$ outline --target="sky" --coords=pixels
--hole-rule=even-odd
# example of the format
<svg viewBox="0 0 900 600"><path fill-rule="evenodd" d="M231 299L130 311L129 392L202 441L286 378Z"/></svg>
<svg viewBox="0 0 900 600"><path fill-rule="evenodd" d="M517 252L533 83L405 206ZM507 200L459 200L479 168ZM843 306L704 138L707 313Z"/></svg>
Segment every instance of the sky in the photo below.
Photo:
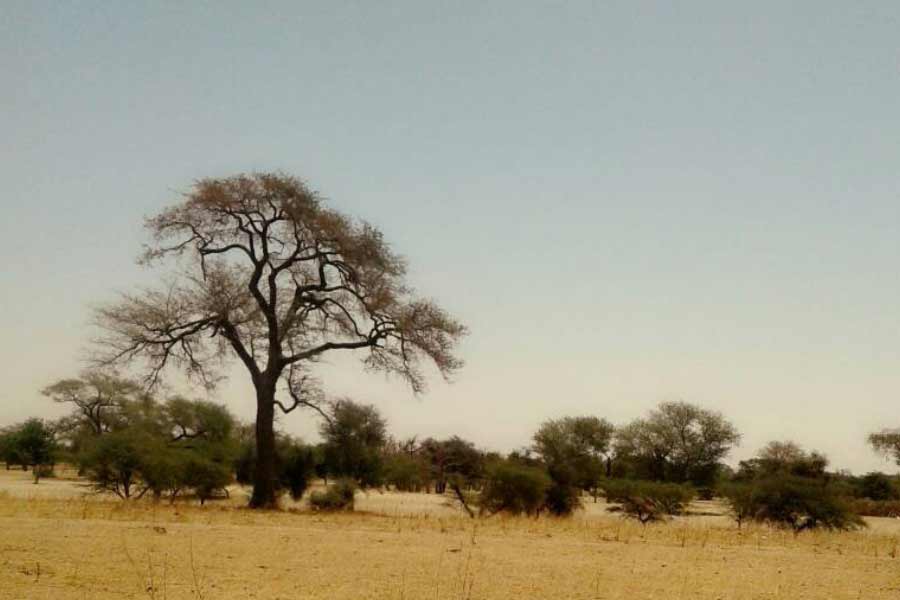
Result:
<svg viewBox="0 0 900 600"><path fill-rule="evenodd" d="M411 263L410 280L421 294L434 298L471 328L459 352L467 364L450 385L436 378L425 395L415 396L399 382L364 373L354 357L333 358L319 370L329 392L373 404L382 410L396 436L460 434L489 449L508 450L526 445L540 421L565 415L592 414L625 424L666 400L684 400L724 413L744 435L729 461L747 458L771 439L790 439L828 454L835 469L897 471L865 445L867 432L900 425L900 4L893 2L360 2L60 3L7 1L0 13L0 176L5 188L0 198L0 424L63 413L39 392L43 385L78 374L91 338L90 308L162 275L135 265L146 236L142 220L174 202L197 178L276 169L302 177L334 207L375 224ZM213 397L248 419L255 403L246 375L238 369ZM281 422L285 430L314 440L315 415L293 413Z"/></svg>

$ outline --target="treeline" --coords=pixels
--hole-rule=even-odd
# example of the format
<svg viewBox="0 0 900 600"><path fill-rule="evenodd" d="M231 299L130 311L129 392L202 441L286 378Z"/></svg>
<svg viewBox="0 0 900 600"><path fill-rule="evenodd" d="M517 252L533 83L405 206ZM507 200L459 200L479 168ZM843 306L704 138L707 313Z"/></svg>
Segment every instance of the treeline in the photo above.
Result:
<svg viewBox="0 0 900 600"><path fill-rule="evenodd" d="M860 477L828 471L828 459L819 452L808 452L791 442L772 442L733 470L722 461L740 439L738 431L721 414L682 402L664 402L644 417L618 427L595 416L566 417L541 423L530 445L507 455L484 451L460 437L399 440L389 435L387 424L375 407L343 399L319 405L321 442L313 445L283 434L276 437L276 483L279 493L301 500L313 479L323 479L327 489L309 497L313 507L324 510L350 508L356 488L380 488L451 495L472 516L499 513L569 515L586 500L605 498L628 516L647 522L683 513L693 499L725 498L739 525L747 520L767 521L800 530L815 527L850 528L861 524L858 515L900 515L900 491L896 479L877 472ZM149 495L158 500L191 497L202 502L226 495L232 482L251 486L257 469L253 427L239 422L223 405L176 396L162 399L148 395L133 381L94 371L79 378L59 381L43 390L44 396L70 408L69 414L55 421L30 420L0 432L0 458L7 466L32 469L36 481L50 474L57 461L74 464L96 489L130 499ZM885 430L869 437L874 449L892 455L900 464L900 433Z"/></svg>

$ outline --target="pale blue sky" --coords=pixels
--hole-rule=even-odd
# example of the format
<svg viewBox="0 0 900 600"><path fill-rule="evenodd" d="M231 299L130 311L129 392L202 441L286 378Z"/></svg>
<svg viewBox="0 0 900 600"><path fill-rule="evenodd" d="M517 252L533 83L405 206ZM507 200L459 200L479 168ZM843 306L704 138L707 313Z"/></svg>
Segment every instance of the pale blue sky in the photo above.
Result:
<svg viewBox="0 0 900 600"><path fill-rule="evenodd" d="M79 352L89 337L89 306L147 277L133 264L143 239L140 219L172 201L197 177L277 168L303 177L342 210L372 220L411 261L413 283L457 314L473 329L461 352L469 364L452 387L438 382L421 399L342 360L323 370L331 390L379 405L400 435L461 433L487 447L508 449L525 444L541 419L589 412L623 423L663 400L679 398L723 411L746 436L733 458L744 458L770 439L788 437L828 453L837 468L894 469L864 446L864 433L881 426L900 426L900 179L900 3L735 2L425 3L77 3L5 2L0 17L2 203L0 295L0 423L59 412L37 393L42 384L77 372ZM218 395L243 416L252 414L252 399L240 374ZM284 427L304 435L314 430L312 415L291 415Z"/></svg>

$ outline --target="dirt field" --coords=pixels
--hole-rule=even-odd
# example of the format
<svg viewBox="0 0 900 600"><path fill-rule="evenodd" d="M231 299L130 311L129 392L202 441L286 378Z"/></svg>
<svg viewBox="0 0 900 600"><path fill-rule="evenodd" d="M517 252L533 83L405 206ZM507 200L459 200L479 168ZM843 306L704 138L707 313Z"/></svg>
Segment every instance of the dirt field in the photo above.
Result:
<svg viewBox="0 0 900 600"><path fill-rule="evenodd" d="M237 508L244 500L237 491L230 502L201 506L124 502L85 495L79 482L60 478L32 485L27 473L0 471L0 599L106 599L119 598L194 599L249 598L272 599L489 599L554 598L591 599L863 599L900 598L900 526L896 520L873 520L868 532L793 534L762 528L738 530L723 516L688 517L672 523L643 527L606 513L602 504L588 504L585 512L571 521L495 518L474 522L434 496L405 494L360 494L356 514L325 516L302 512L302 506L281 512L259 513ZM715 504L697 506L700 512L716 512Z"/></svg>

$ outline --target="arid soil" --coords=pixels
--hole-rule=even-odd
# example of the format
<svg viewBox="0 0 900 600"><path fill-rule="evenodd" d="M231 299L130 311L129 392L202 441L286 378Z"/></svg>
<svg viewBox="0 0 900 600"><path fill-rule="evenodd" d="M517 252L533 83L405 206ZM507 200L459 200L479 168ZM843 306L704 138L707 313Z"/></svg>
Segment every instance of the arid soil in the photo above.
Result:
<svg viewBox="0 0 900 600"><path fill-rule="evenodd" d="M642 526L605 511L605 505L588 502L579 517L570 520L509 518L468 519L442 498L423 494L360 494L354 514L322 515L308 512L302 504L277 512L254 512L241 508L243 491L234 489L231 500L200 507L195 503L126 502L94 495L70 474L33 485L27 473L0 470L0 599L110 599L114 598L199 599L251 598L270 599L514 599L529 598L618 599L900 599L900 526L897 521L874 518L868 531L849 533L805 533L798 536L764 527L737 529L724 514L686 517L666 524ZM715 502L695 505L695 512L722 513Z"/></svg>

